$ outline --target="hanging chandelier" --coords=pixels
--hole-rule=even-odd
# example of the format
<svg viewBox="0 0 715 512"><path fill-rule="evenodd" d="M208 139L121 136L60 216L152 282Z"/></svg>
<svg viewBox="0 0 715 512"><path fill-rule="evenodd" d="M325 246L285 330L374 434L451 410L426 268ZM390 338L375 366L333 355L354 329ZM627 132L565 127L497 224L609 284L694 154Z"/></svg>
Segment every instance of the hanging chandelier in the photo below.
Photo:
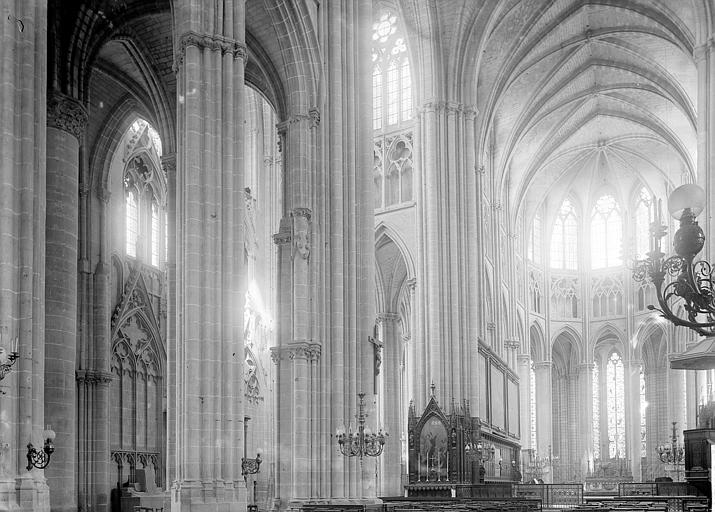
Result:
<svg viewBox="0 0 715 512"><path fill-rule="evenodd" d="M663 444L657 446L656 451L661 462L667 464L682 464L684 460L685 452L684 446L678 443L677 444L676 422L672 422L672 431L671 442Z"/></svg>
<svg viewBox="0 0 715 512"><path fill-rule="evenodd" d="M344 456L349 457L357 456L361 458L364 456L376 457L381 455L383 451L385 442L388 435L380 429L377 433L373 433L370 428L365 426L367 416L365 412L364 393L358 393L359 401L358 406L359 408L356 417L358 422L357 431L353 432L351 425L347 433L343 427L339 428L336 435L340 451Z"/></svg>
<svg viewBox="0 0 715 512"><path fill-rule="evenodd" d="M633 273L634 280L652 282L657 293L658 306L648 305L649 310L656 311L675 325L687 327L704 336L709 337L715 335L715 301L714 268L709 262L702 260L694 262L695 256L702 250L705 240L704 232L695 219L705 207L705 191L697 185L687 184L677 188L671 193L668 203L668 209L672 217L680 221L680 225L674 236L673 244L676 254L668 257L661 251L661 239L666 235L667 227L663 224L659 204L655 218L650 227L651 243L647 258L636 262Z"/></svg>

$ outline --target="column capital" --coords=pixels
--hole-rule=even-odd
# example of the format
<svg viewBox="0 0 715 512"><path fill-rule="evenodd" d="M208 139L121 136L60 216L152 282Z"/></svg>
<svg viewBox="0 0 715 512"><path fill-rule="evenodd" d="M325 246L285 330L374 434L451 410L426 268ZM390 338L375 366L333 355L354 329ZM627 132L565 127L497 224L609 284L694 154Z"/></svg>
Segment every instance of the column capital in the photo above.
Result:
<svg viewBox="0 0 715 512"><path fill-rule="evenodd" d="M113 375L109 372L94 370L76 370L76 381L81 384L87 383L86 384L102 386L107 386L113 381Z"/></svg>
<svg viewBox="0 0 715 512"><path fill-rule="evenodd" d="M161 161L162 168L166 175L171 175L176 173L176 153L170 153L162 156Z"/></svg>
<svg viewBox="0 0 715 512"><path fill-rule="evenodd" d="M517 355L517 360L519 365L530 365L531 361L531 355L528 353L521 353Z"/></svg>
<svg viewBox="0 0 715 512"><path fill-rule="evenodd" d="M509 349L513 349L515 350L520 348L521 344L520 340L515 338L508 338L504 340L504 346Z"/></svg>
<svg viewBox="0 0 715 512"><path fill-rule="evenodd" d="M229 53L236 59L246 60L247 49L245 43L219 35L213 34L202 34L192 31L187 31L179 37L178 47L175 52L176 58L174 69L175 73L182 66L187 48L191 46L199 48L200 50L207 49L211 51L220 51L222 55Z"/></svg>
<svg viewBox="0 0 715 512"><path fill-rule="evenodd" d="M288 360L303 359L312 362L317 362L320 358L322 349L321 345L317 343L299 342L293 342L288 344L276 347L271 347L271 358L274 363L278 364L283 360Z"/></svg>
<svg viewBox="0 0 715 512"><path fill-rule="evenodd" d="M391 322L399 320L399 314L392 312L380 312L382 313L378 313L376 318L378 322Z"/></svg>
<svg viewBox="0 0 715 512"><path fill-rule="evenodd" d="M79 141L85 130L88 120L88 114L81 102L76 99L57 91L53 91L48 95L47 102L47 126L61 130L71 134Z"/></svg>
<svg viewBox="0 0 715 512"><path fill-rule="evenodd" d="M444 113L448 115L464 115L465 118L472 120L476 118L478 111L473 105L466 105L462 103L454 101L431 101L422 105L422 107L418 109L418 116L427 113Z"/></svg>
<svg viewBox="0 0 715 512"><path fill-rule="evenodd" d="M534 367L535 371L540 370L549 370L553 367L553 363L550 361L541 361L539 362L534 362Z"/></svg>

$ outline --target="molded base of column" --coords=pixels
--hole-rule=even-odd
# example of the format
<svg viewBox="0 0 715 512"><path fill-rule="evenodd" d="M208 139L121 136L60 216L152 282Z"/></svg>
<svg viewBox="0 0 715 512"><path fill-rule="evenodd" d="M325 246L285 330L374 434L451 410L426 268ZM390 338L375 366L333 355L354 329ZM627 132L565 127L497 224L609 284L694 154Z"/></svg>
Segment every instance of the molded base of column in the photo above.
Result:
<svg viewBox="0 0 715 512"><path fill-rule="evenodd" d="M39 475L33 478L30 473L26 473L26 476L20 476L16 478L4 477L0 480L0 509L5 510L15 510L25 512L50 512L49 488L44 477Z"/></svg>
<svg viewBox="0 0 715 512"><path fill-rule="evenodd" d="M171 490L171 512L218 512L245 511L247 507L247 491L243 481L225 482L221 480L211 481L199 481L185 480L179 482L175 480Z"/></svg>

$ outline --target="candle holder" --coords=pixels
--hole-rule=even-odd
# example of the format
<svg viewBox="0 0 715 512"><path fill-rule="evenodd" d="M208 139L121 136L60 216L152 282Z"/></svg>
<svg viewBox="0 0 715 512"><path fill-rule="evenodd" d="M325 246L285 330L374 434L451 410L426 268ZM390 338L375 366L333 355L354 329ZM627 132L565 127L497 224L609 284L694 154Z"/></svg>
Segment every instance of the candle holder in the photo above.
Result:
<svg viewBox="0 0 715 512"><path fill-rule="evenodd" d="M51 456L55 449L53 443L56 435L54 431L48 428L44 431L43 436L45 438L45 442L42 451L36 449L30 441L27 446L28 449L27 456L28 463L26 468L29 472L33 468L42 469L46 468L50 461Z"/></svg>
<svg viewBox="0 0 715 512"><path fill-rule="evenodd" d="M12 349L13 350L9 351L3 347L0 347L0 380L4 379L6 375L10 372L17 359L19 358L18 347L18 338L16 337L12 344ZM2 341L2 337L0 332L0 342Z"/></svg>
<svg viewBox="0 0 715 512"><path fill-rule="evenodd" d="M358 423L358 431L353 433L351 428L346 434L344 428L339 428L336 435L340 451L343 455L348 457L359 456L359 457L368 456L376 457L381 455L383 451L385 442L388 435L380 429L378 433L373 433L369 428L365 426L366 418L364 399L365 393L358 393L359 401L359 410L356 416Z"/></svg>

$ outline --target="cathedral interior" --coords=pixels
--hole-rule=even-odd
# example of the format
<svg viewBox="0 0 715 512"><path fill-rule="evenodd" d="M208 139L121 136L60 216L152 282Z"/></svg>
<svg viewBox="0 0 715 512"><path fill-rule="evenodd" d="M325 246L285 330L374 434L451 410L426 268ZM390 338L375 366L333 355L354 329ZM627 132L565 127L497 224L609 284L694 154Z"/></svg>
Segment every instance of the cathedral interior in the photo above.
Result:
<svg viewBox="0 0 715 512"><path fill-rule="evenodd" d="M328 504L363 505L425 489L456 489L456 481L495 487L513 482L574 485L604 493L621 484L685 479L684 431L715 427L715 372L705 351L679 367L673 362L713 336L712 274L702 266L696 297L662 284L680 280L663 259L678 250L677 229L699 213L701 259L714 258L715 128L715 0L1 0L0 28L0 511L283 511ZM702 206L674 207L676 192Z"/></svg>

